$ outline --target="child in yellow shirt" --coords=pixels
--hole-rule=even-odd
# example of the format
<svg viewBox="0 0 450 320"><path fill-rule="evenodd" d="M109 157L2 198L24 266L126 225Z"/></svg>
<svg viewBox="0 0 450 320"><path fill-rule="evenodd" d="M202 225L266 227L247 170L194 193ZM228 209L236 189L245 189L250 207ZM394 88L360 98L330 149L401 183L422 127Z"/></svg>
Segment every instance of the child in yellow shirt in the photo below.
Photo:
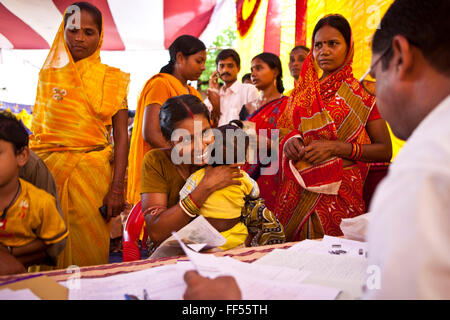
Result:
<svg viewBox="0 0 450 320"><path fill-rule="evenodd" d="M55 198L48 193L19 178L19 171L26 163L29 157L28 140L28 134L22 124L9 112L0 112L0 250L4 254L8 254L26 267L39 264L55 264L58 255L64 247L68 234L67 226L56 207Z"/></svg>
<svg viewBox="0 0 450 320"><path fill-rule="evenodd" d="M238 179L241 183L240 185L232 185L212 193L203 204L200 209L200 214L206 218L221 219L235 219L241 217L241 213L245 203L245 198L257 199L259 196L259 188L256 182L245 171L240 170L242 177ZM248 139L241 128L232 124L228 124L214 129L215 135L214 147L209 164L214 166L226 164L239 163L244 163L248 145ZM224 245L218 248L224 250L228 250L244 244L248 236L248 230L245 224L239 220L234 226L227 230L220 232L228 240ZM186 197L199 185L205 174L205 167L193 173L187 180L186 183L179 193L181 200ZM239 147L239 139L244 142ZM233 151L234 158L229 155ZM232 135L239 137L234 139ZM220 148L224 152L219 152Z"/></svg>

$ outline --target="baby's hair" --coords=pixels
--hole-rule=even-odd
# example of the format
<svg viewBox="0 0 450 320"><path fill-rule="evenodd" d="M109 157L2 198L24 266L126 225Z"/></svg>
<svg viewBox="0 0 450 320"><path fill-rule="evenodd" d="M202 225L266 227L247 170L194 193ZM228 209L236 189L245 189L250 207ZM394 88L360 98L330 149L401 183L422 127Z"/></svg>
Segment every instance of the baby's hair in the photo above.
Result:
<svg viewBox="0 0 450 320"><path fill-rule="evenodd" d="M215 139L210 161L212 166L217 166L226 164L239 163L245 162L247 151L249 144L249 138L243 129L243 123L238 120L232 120L229 124L223 125L214 129ZM222 147L222 157L216 158L217 151L215 151ZM229 153L232 149L233 153L233 158L231 163Z"/></svg>

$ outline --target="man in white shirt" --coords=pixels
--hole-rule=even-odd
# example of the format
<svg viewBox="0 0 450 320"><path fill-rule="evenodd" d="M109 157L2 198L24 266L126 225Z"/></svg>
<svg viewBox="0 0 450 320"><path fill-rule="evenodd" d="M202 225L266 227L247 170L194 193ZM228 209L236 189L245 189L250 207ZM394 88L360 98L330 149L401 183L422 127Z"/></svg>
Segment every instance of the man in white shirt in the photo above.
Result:
<svg viewBox="0 0 450 320"><path fill-rule="evenodd" d="M366 298L391 299L450 299L450 36L450 23L448 19L450 4L449 0L396 0L383 18L373 40L372 75L376 80L377 106L382 117L389 123L396 136L407 141L389 170L388 175L377 188L370 210L370 219L368 235L369 249L369 264L379 271L379 286L367 291Z"/></svg>
<svg viewBox="0 0 450 320"><path fill-rule="evenodd" d="M219 53L216 59L217 70L212 75L209 83L210 87L207 91L208 99L205 100L205 103L211 111L214 122L219 126L227 124L232 120L239 120L239 114L243 106L247 103L258 99L258 91L254 85L250 84L244 84L237 80L237 76L240 70L240 58L237 52L232 49L225 49ZM218 81L219 77L225 83L219 90L219 85Z"/></svg>
<svg viewBox="0 0 450 320"><path fill-rule="evenodd" d="M382 181L377 189L370 208L370 219L368 235L369 249L369 268L371 280L365 295L365 299L450 299L450 58L450 21L447 16L450 11L450 0L395 0L384 16L373 38L371 74L376 80L377 105L382 116L389 123L395 135L407 141L389 170L387 177ZM238 299L242 296L236 281L228 276L211 279L203 278L194 271L189 271L184 275L187 287L184 297L188 299Z"/></svg>

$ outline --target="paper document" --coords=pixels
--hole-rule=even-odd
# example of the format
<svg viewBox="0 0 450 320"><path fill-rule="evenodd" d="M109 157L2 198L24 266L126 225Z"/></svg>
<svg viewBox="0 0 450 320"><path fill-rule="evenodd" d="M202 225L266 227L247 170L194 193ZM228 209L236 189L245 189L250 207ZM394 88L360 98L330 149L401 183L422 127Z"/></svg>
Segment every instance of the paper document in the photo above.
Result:
<svg viewBox="0 0 450 320"><path fill-rule="evenodd" d="M198 216L198 217L178 231L177 232L178 236L182 239L184 243L188 244L194 248L199 250L206 249L204 250L222 246L226 243L226 239L202 216ZM172 235L162 243L153 253L149 258L156 258L181 255L184 253L176 239Z"/></svg>
<svg viewBox="0 0 450 320"><path fill-rule="evenodd" d="M14 290L7 289L3 289L1 290L0 291L0 300L42 300L34 294L30 289Z"/></svg>
<svg viewBox="0 0 450 320"><path fill-rule="evenodd" d="M235 278L242 292L243 299L254 300L285 300L308 299L335 299L340 291L340 289L302 283L310 273L309 271L293 270L289 270L289 268L279 267L263 266L241 262L229 257L218 258L213 255L198 253L193 251L183 244L175 232L173 235L178 241L199 274L205 277L216 278L217 276L230 275Z"/></svg>
<svg viewBox="0 0 450 320"><path fill-rule="evenodd" d="M256 261L255 264L287 267L303 271L309 271L310 273L304 281L304 283L321 285L337 288L343 290L342 298L347 299L359 299L362 295L362 290L367 278L366 269L367 271L367 259L355 256L326 254L322 252L301 252L277 249Z"/></svg>
<svg viewBox="0 0 450 320"><path fill-rule="evenodd" d="M296 252L305 252L321 254L326 254L343 255L357 257L362 257L367 258L367 250L368 246L367 242L363 242L328 236L325 236L321 241L313 240L303 240L289 248L287 251Z"/></svg>

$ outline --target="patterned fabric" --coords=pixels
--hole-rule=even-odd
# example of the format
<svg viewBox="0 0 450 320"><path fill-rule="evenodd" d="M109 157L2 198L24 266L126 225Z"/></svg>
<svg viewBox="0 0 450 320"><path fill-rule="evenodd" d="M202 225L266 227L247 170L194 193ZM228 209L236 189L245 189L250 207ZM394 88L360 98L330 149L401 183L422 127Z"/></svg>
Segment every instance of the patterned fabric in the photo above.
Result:
<svg viewBox="0 0 450 320"><path fill-rule="evenodd" d="M47 58L40 72L36 102L34 108L30 146L44 161L54 177L57 185L59 198L69 232L69 237L65 249L59 257L58 268L64 268L70 265L82 266L108 263L110 236L109 226L98 212L109 189L112 177L111 161L113 157L113 149L109 142L112 118L120 109L127 109L127 94L130 75L100 62L100 50L103 38L102 31L97 49L92 55L75 63L64 39L64 23L62 22Z"/></svg>
<svg viewBox="0 0 450 320"><path fill-rule="evenodd" d="M308 237L321 237L323 233L333 235L342 235L339 226L341 219L355 216L365 212L362 196L363 184L370 164L361 162L354 166L344 169L342 159L334 157L317 165L312 165L303 161L294 164L281 154L280 175L281 186L278 192L274 212L277 217L284 226L288 241L298 240ZM365 126L375 104L375 99L365 92L353 75L352 71L353 49L352 45L342 66L328 77L319 81L312 52L306 59L300 75L301 79L291 94L286 110L280 117L277 124L277 128L286 128L293 130L281 141L280 151L289 139L296 136L302 139L306 146L313 140L337 140L362 144L371 144ZM302 229L308 221L308 231Z"/></svg>
<svg viewBox="0 0 450 320"><path fill-rule="evenodd" d="M252 178L256 180L260 188L260 197L265 200L265 204L269 210L273 210L275 202L276 194L279 184L279 178L278 173L261 175L261 169L266 167L260 163L254 164L246 164L243 168ZM267 133L267 137L270 137L270 129L276 129L278 118L284 111L288 101L288 97L284 96L280 98L270 102L260 108L251 115L247 120L248 121L255 123L255 130L264 129L269 129Z"/></svg>
<svg viewBox="0 0 450 320"><path fill-rule="evenodd" d="M262 198L256 199L252 199L248 198L242 212L242 218L249 232L253 236L251 240L250 246L260 246L284 243L286 239L282 225L271 211L267 209Z"/></svg>
<svg viewBox="0 0 450 320"><path fill-rule="evenodd" d="M147 106L154 104L163 105L166 100L172 97L184 94L193 94L201 99L201 94L194 88L188 85L189 92L183 84L175 77L169 74L164 73L160 73L155 75L147 81L139 97L133 128L133 132L131 140L128 162L128 174L127 197L128 203L135 204L140 200L141 186L141 169L145 155L151 148L149 144L144 141L142 133L143 125L144 112Z"/></svg>

